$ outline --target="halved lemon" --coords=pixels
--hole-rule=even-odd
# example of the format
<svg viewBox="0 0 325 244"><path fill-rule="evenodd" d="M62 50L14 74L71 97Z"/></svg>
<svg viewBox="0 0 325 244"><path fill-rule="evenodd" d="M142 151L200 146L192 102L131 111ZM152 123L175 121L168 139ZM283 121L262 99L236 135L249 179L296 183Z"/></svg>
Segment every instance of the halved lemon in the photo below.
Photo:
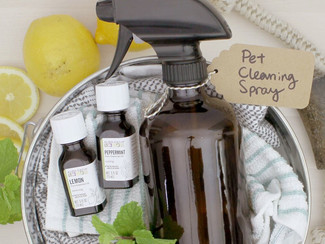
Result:
<svg viewBox="0 0 325 244"><path fill-rule="evenodd" d="M0 116L4 116L9 118L21 124L25 123L28 120L34 115L38 107L39 103L39 93L37 88L32 81L23 70L14 67L4 66L0 66Z"/></svg>

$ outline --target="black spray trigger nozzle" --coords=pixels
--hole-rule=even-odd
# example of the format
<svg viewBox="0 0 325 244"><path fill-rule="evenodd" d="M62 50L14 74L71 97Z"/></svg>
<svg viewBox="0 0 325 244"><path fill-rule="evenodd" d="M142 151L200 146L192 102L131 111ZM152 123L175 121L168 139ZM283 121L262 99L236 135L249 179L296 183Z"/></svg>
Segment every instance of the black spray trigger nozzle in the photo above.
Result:
<svg viewBox="0 0 325 244"><path fill-rule="evenodd" d="M115 72L119 66L127 52L130 46L133 39L133 33L128 30L127 28L120 24L119 29L118 41L113 61L107 74L105 78L106 80L110 78Z"/></svg>
<svg viewBox="0 0 325 244"><path fill-rule="evenodd" d="M199 45L200 41L207 40L227 39L231 37L231 31L226 22L213 6L206 0L99 0L96 7L97 17L104 21L119 24L120 28L117 47L113 62L107 75L107 79L112 76L122 61L131 43L133 34L152 46L162 63L163 76L163 80L170 85L191 85L206 79L207 75L207 71L206 62L202 55Z"/></svg>

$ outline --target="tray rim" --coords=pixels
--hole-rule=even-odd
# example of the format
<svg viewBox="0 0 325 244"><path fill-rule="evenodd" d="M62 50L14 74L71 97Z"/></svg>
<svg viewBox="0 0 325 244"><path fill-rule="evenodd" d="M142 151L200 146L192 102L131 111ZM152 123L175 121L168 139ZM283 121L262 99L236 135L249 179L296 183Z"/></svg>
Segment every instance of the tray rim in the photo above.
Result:
<svg viewBox="0 0 325 244"><path fill-rule="evenodd" d="M109 66L98 71L87 77L67 92L52 108L47 114L45 118L41 119L38 125L27 153L23 170L21 184L21 199L22 219L26 236L29 243L35 243L32 237L29 229L29 225L26 216L26 200L25 191L27 178L26 178L28 167L32 152L38 140L42 136L41 134L42 132L48 124L50 119L61 107L64 102L74 94L79 91L89 82L95 79L99 79L103 74L109 70L110 66ZM305 157L302 149L298 139L293 129L283 114L278 108L269 106L269 108L272 114L278 117L290 135L299 156L303 170L304 176L306 177L305 181L306 185L304 185L307 195L308 210L307 227L306 229L303 244L306 241L309 229L310 224L311 210L311 187L309 174L307 165ZM121 67L130 65L143 64L159 64L160 62L156 56L149 56L145 57L137 58L125 61L119 66Z"/></svg>

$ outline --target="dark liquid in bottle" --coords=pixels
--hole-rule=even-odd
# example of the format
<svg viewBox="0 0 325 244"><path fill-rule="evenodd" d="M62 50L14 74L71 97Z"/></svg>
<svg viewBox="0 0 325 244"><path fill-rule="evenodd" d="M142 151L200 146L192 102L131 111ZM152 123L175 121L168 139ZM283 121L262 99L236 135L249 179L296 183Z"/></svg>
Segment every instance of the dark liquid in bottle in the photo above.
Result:
<svg viewBox="0 0 325 244"><path fill-rule="evenodd" d="M198 244L243 243L243 236L236 217L237 213L238 189L237 138L237 132L232 121L222 112L210 107L203 103L200 92L193 90L175 92L166 108L150 123L144 122L140 130L140 137L145 178L151 195L151 203L154 207L153 214L153 229L158 231L157 235L167 238L180 238L178 244ZM183 228L183 233L180 239L181 229L170 228L170 218Z"/></svg>
<svg viewBox="0 0 325 244"><path fill-rule="evenodd" d="M102 160L100 144L100 140L103 138L122 138L127 137L132 135L136 132L134 127L126 121L125 116L125 112L121 111L123 112L117 113L104 113L105 118L104 122L98 128L96 132L96 137L97 153L99 169L99 183L101 187L111 189L119 189L130 188L139 181L139 176L136 176L134 179L122 181L106 180L104 179L103 172Z"/></svg>
<svg viewBox="0 0 325 244"><path fill-rule="evenodd" d="M82 141L78 142L63 145L63 151L59 160L59 166L60 172L64 187L67 198L68 196L68 201L71 215L77 217L90 214L95 214L102 211L106 204L106 199L100 204L95 206L82 208L78 209L73 208L72 203L64 174L64 170L79 167L88 165L96 160L95 154L91 151L86 149ZM94 177L98 177L95 174Z"/></svg>

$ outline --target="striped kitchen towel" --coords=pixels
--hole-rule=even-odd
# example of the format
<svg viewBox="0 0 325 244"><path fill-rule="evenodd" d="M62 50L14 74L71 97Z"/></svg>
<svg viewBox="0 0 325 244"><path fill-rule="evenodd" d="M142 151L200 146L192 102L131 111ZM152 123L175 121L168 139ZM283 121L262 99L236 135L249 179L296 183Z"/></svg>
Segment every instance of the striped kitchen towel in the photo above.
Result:
<svg viewBox="0 0 325 244"><path fill-rule="evenodd" d="M268 144L262 139L254 133L244 127L242 140L241 157L245 166L247 177L247 186L253 212L251 216L251 221L253 229L253 237L254 243L262 244L267 243L273 244L302 243L306 231L307 225L308 213L307 196L303 189L303 184L299 181L298 176L294 173L292 168L284 158Z"/></svg>

